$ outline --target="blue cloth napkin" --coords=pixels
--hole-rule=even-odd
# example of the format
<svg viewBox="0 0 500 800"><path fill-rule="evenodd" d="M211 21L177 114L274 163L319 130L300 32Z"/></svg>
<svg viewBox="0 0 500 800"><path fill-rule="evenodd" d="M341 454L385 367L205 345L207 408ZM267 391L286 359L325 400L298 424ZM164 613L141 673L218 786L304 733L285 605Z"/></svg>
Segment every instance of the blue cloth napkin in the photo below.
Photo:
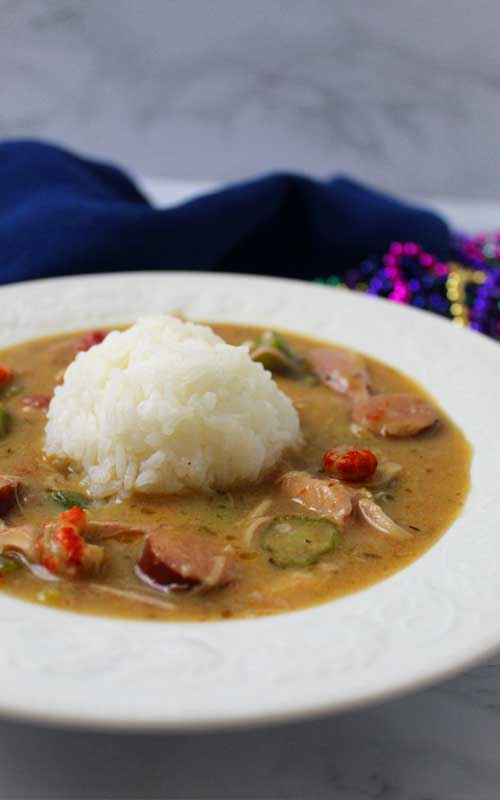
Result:
<svg viewBox="0 0 500 800"><path fill-rule="evenodd" d="M306 279L342 274L366 257L381 255L393 240L415 241L444 261L450 256L450 235L445 222L432 212L412 206L340 176L324 182L297 175L279 173L236 184L166 210L154 209L125 173L115 167L76 156L60 148L35 141L11 141L0 144L0 279L2 283L59 275L122 270L200 269L275 275Z"/></svg>

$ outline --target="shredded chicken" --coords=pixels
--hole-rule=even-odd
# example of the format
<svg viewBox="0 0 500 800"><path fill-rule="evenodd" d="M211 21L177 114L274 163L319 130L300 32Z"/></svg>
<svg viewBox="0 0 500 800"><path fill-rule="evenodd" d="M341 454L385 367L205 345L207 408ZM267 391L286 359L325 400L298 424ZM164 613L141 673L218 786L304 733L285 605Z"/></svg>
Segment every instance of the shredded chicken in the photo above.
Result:
<svg viewBox="0 0 500 800"><path fill-rule="evenodd" d="M20 553L26 557L29 561L34 562L38 560L37 540L40 532L32 525L23 525L14 527L5 527L0 533L0 553L15 552Z"/></svg>
<svg viewBox="0 0 500 800"><path fill-rule="evenodd" d="M255 534L261 526L273 518L266 514L272 504L272 500L268 498L259 503L247 514L243 518L236 522L236 526L241 527L246 526L242 539L243 545L248 548L252 546Z"/></svg>
<svg viewBox="0 0 500 800"><path fill-rule="evenodd" d="M384 462L379 464L373 476L367 480L363 481L363 485L369 489L375 489L387 485L397 477L401 473L402 469L401 465L395 462Z"/></svg>
<svg viewBox="0 0 500 800"><path fill-rule="evenodd" d="M102 540L117 537L123 535L143 535L148 531L144 527L140 528L126 523L108 521L88 520L85 530L86 535Z"/></svg>
<svg viewBox="0 0 500 800"><path fill-rule="evenodd" d="M391 519L373 499L369 492L365 490L360 490L357 494L356 502L361 515L370 526L377 531L397 540L407 540L412 538L412 534L405 530Z"/></svg>
<svg viewBox="0 0 500 800"><path fill-rule="evenodd" d="M140 594L139 593L103 584L95 583L89 583L88 586L92 589L106 595L114 597L121 600L126 599L163 609L175 609L175 604L171 602Z"/></svg>
<svg viewBox="0 0 500 800"><path fill-rule="evenodd" d="M242 542L245 547L250 548L253 544L254 539L255 535L261 526L268 522L273 518L269 515L265 515L254 518L250 523L245 530L243 535Z"/></svg>
<svg viewBox="0 0 500 800"><path fill-rule="evenodd" d="M411 538L412 534L402 528L389 517L375 501L367 488L354 490L351 486L337 480L315 478L306 472L291 471L286 473L279 481L282 491L294 501L323 516L330 518L341 526L353 513L357 508L364 519L373 529L394 539L401 540ZM390 476L394 476L399 472L400 466L391 462L383 475L386 479ZM373 486L381 485L382 474Z"/></svg>

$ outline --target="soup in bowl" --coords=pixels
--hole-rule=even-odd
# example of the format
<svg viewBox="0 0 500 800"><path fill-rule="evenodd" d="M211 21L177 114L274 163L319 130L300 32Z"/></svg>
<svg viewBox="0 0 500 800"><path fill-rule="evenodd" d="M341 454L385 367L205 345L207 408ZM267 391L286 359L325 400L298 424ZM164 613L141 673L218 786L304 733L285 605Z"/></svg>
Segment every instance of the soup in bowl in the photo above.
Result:
<svg viewBox="0 0 500 800"><path fill-rule="evenodd" d="M102 329L39 339L4 349L0 354L0 589L16 596L67 610L111 616L170 621L196 621L258 616L294 610L340 597L379 582L419 557L442 535L460 511L468 491L471 450L461 431L419 384L384 363L336 345L288 332L227 323L197 324L169 315L143 318L127 329Z"/></svg>

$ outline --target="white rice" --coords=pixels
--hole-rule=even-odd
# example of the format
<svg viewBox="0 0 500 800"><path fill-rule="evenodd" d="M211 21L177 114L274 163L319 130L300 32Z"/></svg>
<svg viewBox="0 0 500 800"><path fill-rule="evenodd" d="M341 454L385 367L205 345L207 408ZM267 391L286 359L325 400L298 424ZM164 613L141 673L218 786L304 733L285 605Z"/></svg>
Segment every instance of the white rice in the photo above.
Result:
<svg viewBox="0 0 500 800"><path fill-rule="evenodd" d="M46 455L67 459L84 472L83 481L92 497L127 496L133 492L154 493L174 493L190 489L221 490L256 481L275 465L285 450L300 445L301 436L298 416L289 398L279 390L270 373L251 360L246 346L235 347L227 344L209 328L166 316L143 317L127 331L110 333L102 343L78 354L66 371L63 384L56 388L48 413L45 442Z"/></svg>

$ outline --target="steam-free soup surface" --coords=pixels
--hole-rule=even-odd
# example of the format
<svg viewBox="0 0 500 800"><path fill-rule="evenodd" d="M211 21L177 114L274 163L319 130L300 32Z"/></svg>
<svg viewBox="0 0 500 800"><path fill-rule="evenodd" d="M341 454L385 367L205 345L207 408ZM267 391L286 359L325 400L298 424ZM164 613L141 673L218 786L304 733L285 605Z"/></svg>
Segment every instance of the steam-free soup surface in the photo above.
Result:
<svg viewBox="0 0 500 800"><path fill-rule="evenodd" d="M43 440L47 401L81 344L84 333L28 342L0 352L0 362L14 373L0 390L5 423L0 444L0 474L19 478L15 502L2 512L6 528L32 525L37 531L74 502L87 506L91 521L124 522L132 530L93 541L105 550L102 569L96 574L74 577L33 573L21 551L5 549L0 559L0 589L22 598L78 612L156 620L210 620L282 612L328 601L369 586L402 568L426 551L445 531L461 509L468 490L470 449L462 433L426 393L406 376L372 359L363 357L370 380L370 394L375 397L387 393L409 393L431 403L439 420L416 435L396 437L374 433L354 419L352 398L320 380L321 372L278 369L273 375L280 388L291 398L299 415L306 445L291 455L261 484L242 486L227 494L214 493L156 497L138 494L123 502L86 500L82 475L43 457ZM234 572L224 585L209 587L156 585L137 570L148 532L164 525L181 533L186 530L229 553L234 564ZM293 471L320 481L339 480L324 472L324 454L331 449L371 451L381 465L397 465L397 474L375 487L368 481L344 482L353 496L353 511L340 523L312 508L298 496L283 491L283 476ZM359 501L365 484L371 498L405 535L392 537L365 521ZM262 330L222 323L211 327L230 344L259 339ZM285 332L286 343L307 364L312 351L333 346ZM277 552L285 533L311 521L311 542L299 531L301 555ZM312 557L304 556L303 548L312 547Z"/></svg>

